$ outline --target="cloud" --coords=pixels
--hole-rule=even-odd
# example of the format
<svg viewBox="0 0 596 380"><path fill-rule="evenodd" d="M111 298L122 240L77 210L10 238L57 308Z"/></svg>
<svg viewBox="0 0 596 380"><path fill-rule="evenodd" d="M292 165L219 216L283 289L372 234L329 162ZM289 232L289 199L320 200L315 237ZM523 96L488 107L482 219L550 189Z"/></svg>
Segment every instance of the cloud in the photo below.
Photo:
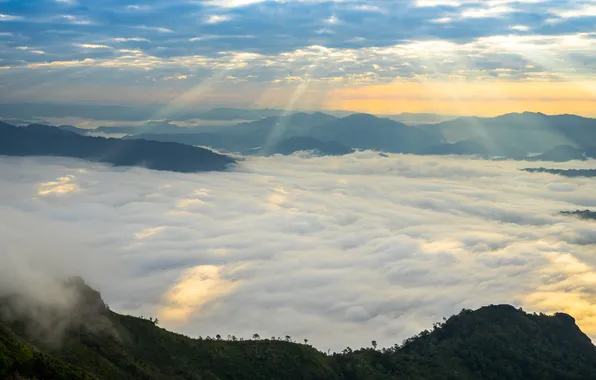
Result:
<svg viewBox="0 0 596 380"><path fill-rule="evenodd" d="M596 185L593 180L528 173L517 170L529 163L458 158L390 155L387 159L369 151L343 157L310 158L306 156L250 158L232 172L185 175L139 169L111 168L75 160L38 158L0 158L0 211L4 217L0 223L0 238L4 247L0 257L5 264L9 254L27 264L11 268L12 277L27 273L28 266L36 265L36 271L80 274L99 289L113 309L126 313L159 316L165 326L190 335L285 336L308 339L322 350L366 346L373 338L383 346L392 345L459 310L494 303L510 303L535 311L565 311L573 313L584 330L596 337L596 310L591 293L596 266L593 250L596 239L592 222L558 215L559 210L596 207ZM593 161L555 164L551 166L593 167Z"/></svg>
<svg viewBox="0 0 596 380"><path fill-rule="evenodd" d="M136 26L136 28L141 29L158 32L161 33L173 33L173 30L170 29L165 27L150 26L144 25L138 25L140 26Z"/></svg>
<svg viewBox="0 0 596 380"><path fill-rule="evenodd" d="M151 6L147 5L139 5L136 4L132 5L127 5L126 8L127 10L136 11L148 11L152 9Z"/></svg>
<svg viewBox="0 0 596 380"><path fill-rule="evenodd" d="M205 20L205 23L210 24L217 24L222 22L226 22L232 20L232 17L229 15L210 15L212 16L208 16Z"/></svg>
<svg viewBox="0 0 596 380"><path fill-rule="evenodd" d="M18 2L10 0L0 16L6 31L0 42L5 53L0 64L4 75L0 89L7 94L27 92L36 95L34 81L46 83L47 67L78 67L74 62L84 63L85 73L89 74L92 61L104 69L90 74L113 86L112 95L118 96L116 85L123 82L117 55L110 49L81 50L71 47L90 42L109 46L111 41L126 43L126 48L144 52L132 67L144 67L146 57L153 63L159 61L190 63L197 56L211 59L244 53L259 54L271 63L266 65L247 65L242 73L213 74L210 70L195 74L196 86L206 80L231 77L260 84L264 88L273 83L286 82L285 78L322 79L335 89L351 83L385 83L392 80L435 80L439 77L465 77L489 80L496 77L513 81L528 80L525 67L502 46L479 46L479 42L486 42L512 34L536 36L531 50L522 52L555 67L532 64L542 69L540 80L560 80L561 68L594 78L593 67L596 57L588 47L581 52L563 53L553 60L551 56L534 55L534 49L541 50L541 38L549 42L551 55L559 52L559 46L551 41L566 37L592 40L593 26L589 16L592 3L526 0L456 0L438 1L408 0L398 7L391 7L385 2L325 0L267 1L250 0L228 1L193 1L175 2L160 0L140 3L100 2L91 7L83 6L84 2L72 5L48 0L42 8L18 6ZM341 55L335 64L328 59L312 62L288 63L287 56L310 50L319 46ZM427 46L430 41L455 48L448 57L444 50L415 52L402 56L391 57L380 53L406 46ZM46 96L52 100L53 92L89 76L74 72L59 77L51 76L56 88L46 91ZM21 73L10 71L26 65L38 69L40 77L33 75L24 85ZM28 44L47 54L25 54L4 48ZM171 75L168 68L147 78L134 78L133 83L155 81ZM497 64L517 67L509 77L490 69ZM479 53L467 51L469 46L481 49ZM155 93L168 93L169 89L161 87ZM369 70L374 65L382 70ZM252 94L245 94L245 99L251 99ZM357 58L366 60L359 65ZM204 40L210 42L189 44Z"/></svg>
<svg viewBox="0 0 596 380"><path fill-rule="evenodd" d="M571 18L596 17L596 5L592 2L579 2L577 5L572 3L570 8L564 7L551 9L549 12L559 17L564 19Z"/></svg>
<svg viewBox="0 0 596 380"><path fill-rule="evenodd" d="M522 31L522 32L526 32L530 30L531 30L531 28L527 26L523 25L514 25L510 27L511 30Z"/></svg>
<svg viewBox="0 0 596 380"><path fill-rule="evenodd" d="M354 5L349 8L349 9L362 12L385 13L387 12L387 10L383 8L376 5L365 4L361 4L359 5Z"/></svg>
<svg viewBox="0 0 596 380"><path fill-rule="evenodd" d="M506 14L515 12L515 9L507 6L498 6L490 7L483 8L468 8L461 12L461 17L468 18L480 18L497 17L501 17Z"/></svg>
<svg viewBox="0 0 596 380"><path fill-rule="evenodd" d="M140 37L116 37L111 39L116 42L142 42L142 41L146 42L150 41L148 39Z"/></svg>
<svg viewBox="0 0 596 380"><path fill-rule="evenodd" d="M112 48L106 45L100 44L83 43L81 44L74 45L76 46L87 49L110 49Z"/></svg>
<svg viewBox="0 0 596 380"><path fill-rule="evenodd" d="M70 24L79 25L92 25L93 23L92 21L83 17L81 17L73 15L61 15L57 17L59 18L58 19L62 20Z"/></svg>
<svg viewBox="0 0 596 380"><path fill-rule="evenodd" d="M231 8L242 7L262 3L270 0L205 0L202 2L206 5L224 8Z"/></svg>
<svg viewBox="0 0 596 380"><path fill-rule="evenodd" d="M23 18L24 17L13 15L4 14L0 13L0 21L11 21L22 20Z"/></svg>

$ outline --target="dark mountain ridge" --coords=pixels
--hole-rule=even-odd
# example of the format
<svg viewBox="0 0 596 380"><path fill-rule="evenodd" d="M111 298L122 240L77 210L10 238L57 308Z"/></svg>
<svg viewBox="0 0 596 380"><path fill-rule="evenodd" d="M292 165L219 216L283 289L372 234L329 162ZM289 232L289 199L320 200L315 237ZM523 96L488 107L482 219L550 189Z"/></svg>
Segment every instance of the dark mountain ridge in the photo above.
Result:
<svg viewBox="0 0 596 380"><path fill-rule="evenodd" d="M15 127L11 125L0 123L0 154L12 156L49 156L70 157L111 164L117 166L139 166L151 169L184 172L191 172L224 170L235 161L229 157L215 153L209 150L181 144L142 140L126 140L83 136L51 126L34 124L26 127Z"/></svg>
<svg viewBox="0 0 596 380"><path fill-rule="evenodd" d="M526 112L522 113L512 113L490 118L472 117L463 117L440 123L420 127L438 137L446 143L453 143L464 140L472 139L483 140L488 144L506 149L524 150L528 153L538 153L546 151L560 145L570 145L577 148L584 147L588 143L596 141L596 119L587 118L575 115L548 115L541 113Z"/></svg>
<svg viewBox="0 0 596 380"><path fill-rule="evenodd" d="M264 380L276 379L345 380L482 380L486 379L531 380L586 380L596 378L596 348L568 314L559 313L551 316L526 313L509 305L493 305L473 311L467 309L398 345L378 350L373 340L373 348L354 350L347 348L340 353L325 355L307 344L293 343L288 336L284 341L276 339L260 339L256 333L251 341L232 337L224 341L219 336L194 339L159 328L157 320L120 315L110 310L99 294L77 279L67 288L78 290L80 295L67 311L83 318L72 318L64 329L59 345L51 344L33 333L29 325L36 322L23 316L8 318L12 306L6 297L0 299L0 377L4 379L137 379L196 379L225 380L229 379ZM35 309L37 321L55 313L51 305ZM89 318L107 322L101 328L89 326ZM26 296L20 295L21 300L28 301Z"/></svg>
<svg viewBox="0 0 596 380"><path fill-rule="evenodd" d="M127 137L128 139L135 138L154 139L160 141L170 141L211 147L223 150L243 153L264 150L266 153L285 140L298 137L309 138L326 143L333 142L352 149L371 150L399 153L416 153L423 152L429 147L440 144L439 140L423 130L388 119L366 114L355 114L339 119L333 116L321 113L308 114L304 113L297 113L289 116L271 117L248 123L244 123L230 127L222 127L217 131L179 135L169 134L165 135L149 134Z"/></svg>
<svg viewBox="0 0 596 380"><path fill-rule="evenodd" d="M584 161L591 158L596 158L596 146L586 146L582 148L578 148L568 145L558 145L540 155L528 158L529 161L541 161L564 162L574 160Z"/></svg>
<svg viewBox="0 0 596 380"><path fill-rule="evenodd" d="M198 146L208 146L224 151L251 154L269 152L277 145L291 138L304 137L326 142L334 142L352 149L399 153L435 155L473 155L487 158L500 157L519 160L556 161L582 160L596 157L596 120L574 115L547 115L540 113L512 113L491 118L463 117L435 124L410 126L397 121L368 114L353 114L340 118L320 112L310 113L298 112L293 114L268 116L254 121L228 126L179 127L171 122L150 122L138 127L99 127L93 130L81 129L71 126L60 126L59 128L82 134L92 132L133 134L126 139L141 139L180 143Z"/></svg>
<svg viewBox="0 0 596 380"><path fill-rule="evenodd" d="M351 148L365 150L375 150L396 153L417 153L428 147L440 143L432 135L421 129L407 126L402 123L385 118L381 118L368 114L354 114L324 125L312 129L308 136L324 141L334 141Z"/></svg>

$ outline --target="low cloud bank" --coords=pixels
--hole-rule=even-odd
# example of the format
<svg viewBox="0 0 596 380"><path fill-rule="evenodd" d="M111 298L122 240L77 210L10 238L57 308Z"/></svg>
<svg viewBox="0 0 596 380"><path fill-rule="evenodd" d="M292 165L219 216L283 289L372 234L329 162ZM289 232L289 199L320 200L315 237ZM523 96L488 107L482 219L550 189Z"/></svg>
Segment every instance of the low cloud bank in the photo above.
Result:
<svg viewBox="0 0 596 380"><path fill-rule="evenodd" d="M530 163L395 155L383 157L369 151L348 156L311 158L302 156L251 158L241 163L234 173L181 174L109 167L75 160L39 158L0 158L0 233L1 249L0 295L14 289L36 295L40 290L49 303L65 299L58 289L54 297L48 283L58 276L79 275L102 292L105 300L116 311L160 318L162 325L193 336L235 335L249 337L258 332L262 337L291 335L296 340L306 338L322 350L366 346L374 339L381 345L393 345L463 308L473 308L492 303L510 303L535 311L564 311L573 314L586 332L596 337L596 301L592 290L596 284L595 223L558 214L561 210L596 208L596 181L588 178L567 178L519 171ZM554 167L594 167L594 161L550 165Z"/></svg>

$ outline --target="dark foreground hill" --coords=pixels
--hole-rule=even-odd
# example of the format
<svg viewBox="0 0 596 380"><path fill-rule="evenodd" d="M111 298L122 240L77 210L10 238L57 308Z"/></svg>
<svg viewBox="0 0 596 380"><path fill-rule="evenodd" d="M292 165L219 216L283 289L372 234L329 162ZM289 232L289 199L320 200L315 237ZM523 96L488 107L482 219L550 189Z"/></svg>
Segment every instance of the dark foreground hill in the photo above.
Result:
<svg viewBox="0 0 596 380"><path fill-rule="evenodd" d="M193 339L161 329L155 321L121 315L110 311L97 292L89 288L80 280L73 280L69 284L82 294L67 313L56 308L25 306L27 297L4 297L0 302L0 379L149 379L222 380L227 379L374 380L393 379L416 380L428 379L455 380L587 380L596 378L596 348L577 326L573 318L565 314L551 316L530 314L506 305L484 307L476 311L466 310L392 348L379 350L370 348L354 351L348 347L341 353L326 355L307 345L268 339L239 340L235 338L223 340L217 338ZM56 326L62 327L60 336L48 333L56 330Z"/></svg>
<svg viewBox="0 0 596 380"><path fill-rule="evenodd" d="M142 140L127 140L82 136L76 133L49 126L32 124L26 127L17 127L0 122L0 155L19 156L51 156L70 157L111 164L117 166L139 166L151 169L181 172L193 172L223 170L235 161L227 156L218 154L206 149L181 144Z"/></svg>

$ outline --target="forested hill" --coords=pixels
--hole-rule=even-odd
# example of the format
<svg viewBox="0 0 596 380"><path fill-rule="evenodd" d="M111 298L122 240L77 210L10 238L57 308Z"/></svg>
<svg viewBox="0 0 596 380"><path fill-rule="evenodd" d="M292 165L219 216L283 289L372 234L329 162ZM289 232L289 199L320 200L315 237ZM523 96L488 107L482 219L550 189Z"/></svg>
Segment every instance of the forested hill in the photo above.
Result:
<svg viewBox="0 0 596 380"><path fill-rule="evenodd" d="M235 163L233 159L227 156L218 154L210 150L177 143L140 140L126 140L98 137L83 136L76 133L50 126L33 124L26 127L17 127L0 122L0 155L19 156L47 156L70 157L111 164L117 166L139 166L151 169L181 172L193 172L225 170L228 165Z"/></svg>
<svg viewBox="0 0 596 380"><path fill-rule="evenodd" d="M4 297L0 303L0 379L149 379L222 380L226 379L375 380L391 379L516 380L581 380L596 379L596 349L576 325L573 318L565 314L551 316L530 314L506 305L484 307L476 311L466 310L390 349L367 348L356 351L347 348L341 353L327 355L306 344L253 337L249 340L212 338L194 339L164 330L155 321L121 315L110 311L98 294L80 281L75 281L73 286L80 288L82 296L67 317L51 307L23 307L23 298ZM35 319L22 312L35 309ZM58 326L63 326L59 339L55 333ZM21 313L14 313L16 299ZM66 326L59 318L68 318Z"/></svg>

